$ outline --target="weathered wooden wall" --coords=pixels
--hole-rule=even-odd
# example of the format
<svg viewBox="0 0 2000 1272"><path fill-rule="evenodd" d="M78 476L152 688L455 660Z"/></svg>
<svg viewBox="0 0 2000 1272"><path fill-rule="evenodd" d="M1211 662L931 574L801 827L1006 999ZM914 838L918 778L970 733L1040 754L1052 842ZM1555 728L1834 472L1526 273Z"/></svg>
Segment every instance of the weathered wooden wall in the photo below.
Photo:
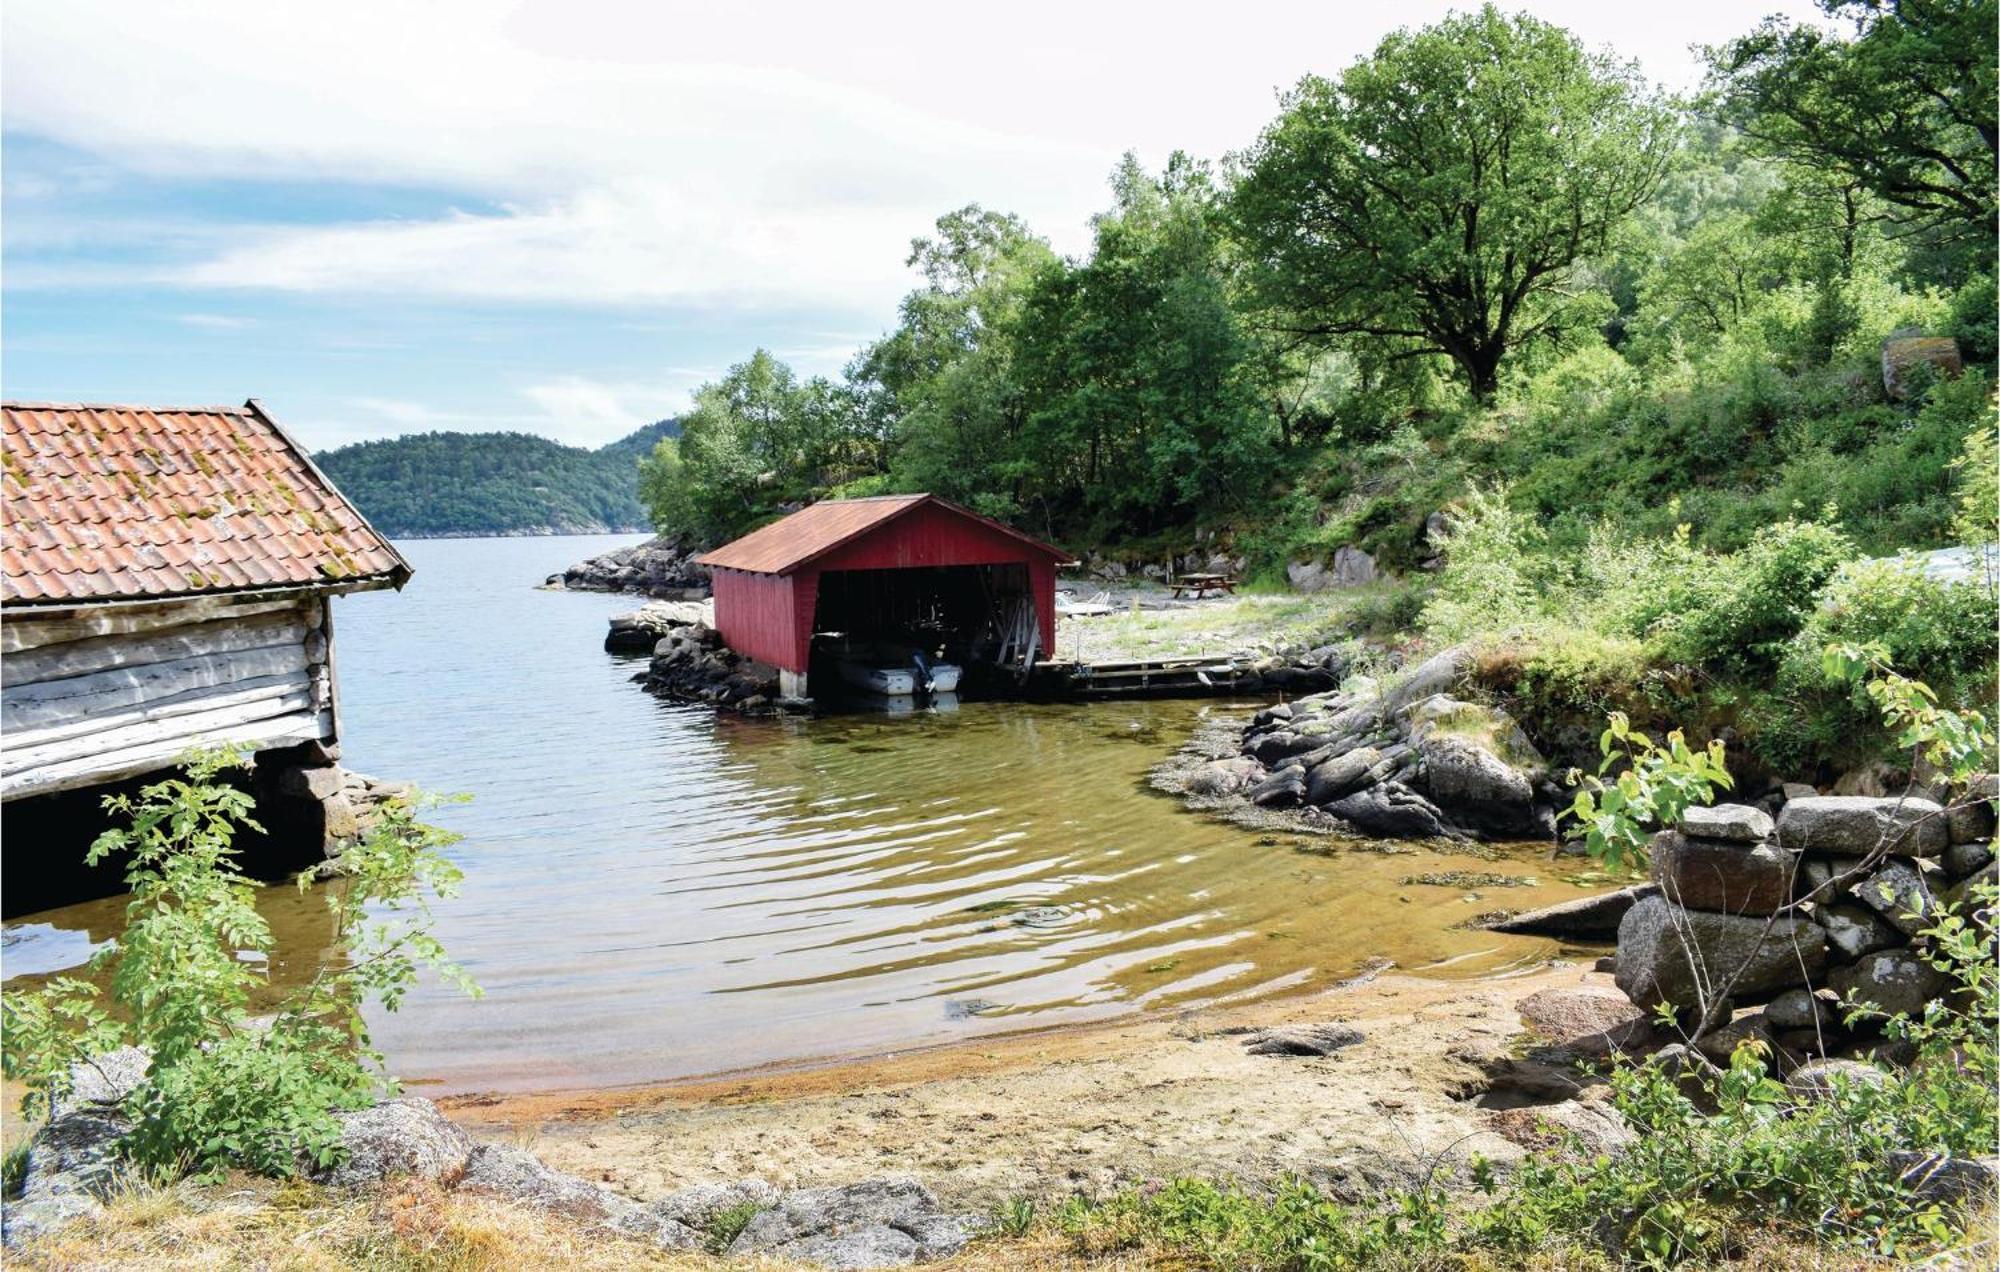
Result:
<svg viewBox="0 0 2000 1272"><path fill-rule="evenodd" d="M17 612L0 616L0 800L78 788L161 769L191 748L228 743L255 750L333 739L335 729L326 606L318 598L230 602L219 597L44 617Z"/></svg>

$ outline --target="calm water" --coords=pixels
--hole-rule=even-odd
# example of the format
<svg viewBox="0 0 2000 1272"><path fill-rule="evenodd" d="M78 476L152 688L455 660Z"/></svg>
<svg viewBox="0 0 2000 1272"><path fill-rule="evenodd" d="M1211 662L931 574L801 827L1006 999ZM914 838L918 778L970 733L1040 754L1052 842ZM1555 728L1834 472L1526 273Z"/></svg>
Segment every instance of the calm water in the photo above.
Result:
<svg viewBox="0 0 2000 1272"><path fill-rule="evenodd" d="M1456 929L1475 912L1577 895L1539 855L1498 863L1427 852L1392 856L1356 847L1323 856L1188 812L1144 787L1145 772L1178 745L1204 712L1252 705L1168 702L1073 707L970 703L951 713L749 722L655 700L629 681L642 663L600 652L606 615L633 606L632 598L533 591L541 577L633 537L416 541L403 546L418 572L406 591L336 601L346 764L474 799L435 817L466 837L451 851L468 874L463 896L439 908L438 934L487 991L476 1002L430 987L378 1022L378 1037L400 1075L438 1090L564 1088L632 1083L847 1052L880 1050L1331 982L1378 956L1451 974L1491 972L1547 956L1547 943ZM33 975L73 965L116 930L117 900L35 915L8 925L7 973ZM282 941L273 977L288 983L328 954L322 901L273 887L262 901ZM1456 868L1536 876L1539 886L1484 892L1403 882L1413 874Z"/></svg>

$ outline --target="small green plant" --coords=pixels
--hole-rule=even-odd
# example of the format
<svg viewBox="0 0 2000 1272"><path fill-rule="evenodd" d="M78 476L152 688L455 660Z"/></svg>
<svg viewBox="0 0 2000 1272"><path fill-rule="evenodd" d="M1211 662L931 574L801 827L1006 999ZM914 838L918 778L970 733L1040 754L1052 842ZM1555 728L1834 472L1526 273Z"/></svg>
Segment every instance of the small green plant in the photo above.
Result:
<svg viewBox="0 0 2000 1272"><path fill-rule="evenodd" d="M254 904L256 884L240 871L234 839L238 829L254 828L251 797L220 778L242 760L231 752L207 752L186 757L183 774L104 801L109 811L127 822L100 835L87 856L92 865L122 855L130 894L124 934L92 959L88 970L109 984L110 1011L101 1006L96 981L64 976L33 992L4 996L4 1073L25 1085L24 1113L43 1114L67 1091L74 1067L120 1045L135 1045L149 1053L148 1073L124 1105L134 1124L123 1149L136 1163L160 1172L235 1167L286 1177L306 1164L331 1165L340 1153L336 1110L362 1106L395 1085L382 1071L361 1008L371 1000L393 1011L424 967L473 994L478 992L429 932L429 899L453 894L461 874L440 851L457 836L417 821L411 803L391 802L367 835L343 855L344 877L325 888L341 959L328 961L310 983L285 995L268 1021L250 1017L252 994L266 985L273 936Z"/></svg>
<svg viewBox="0 0 2000 1272"><path fill-rule="evenodd" d="M1035 1226L1038 1215L1036 1203L1032 1198L1014 1197L1004 1203L995 1217L995 1226L1005 1236L1023 1236Z"/></svg>
<svg viewBox="0 0 2000 1272"><path fill-rule="evenodd" d="M0 1161L0 1195L10 1198L19 1196L25 1181L29 1144L26 1139L7 1149Z"/></svg>
<svg viewBox="0 0 2000 1272"><path fill-rule="evenodd" d="M1669 733L1663 746L1632 727L1623 712L1613 713L1599 743L1603 759L1597 774L1572 774L1572 781L1582 786L1565 815L1583 828L1586 851L1611 869L1642 866L1647 862L1646 837L1648 829L1674 825L1689 807L1708 803L1718 789L1729 789L1734 785L1725 765L1723 743L1714 740L1700 750L1689 747L1679 729ZM1609 782L1604 779L1614 768L1619 770Z"/></svg>
<svg viewBox="0 0 2000 1272"><path fill-rule="evenodd" d="M703 1233L703 1246L708 1253L719 1256L724 1253L764 1207L757 1202L745 1200L718 1212L710 1218Z"/></svg>

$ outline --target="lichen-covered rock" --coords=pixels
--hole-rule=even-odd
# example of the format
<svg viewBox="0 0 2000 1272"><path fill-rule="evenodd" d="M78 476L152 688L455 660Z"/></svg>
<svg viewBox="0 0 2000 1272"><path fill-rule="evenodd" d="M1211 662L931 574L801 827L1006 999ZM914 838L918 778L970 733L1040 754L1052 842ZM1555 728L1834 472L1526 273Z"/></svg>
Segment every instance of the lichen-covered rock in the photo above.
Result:
<svg viewBox="0 0 2000 1272"><path fill-rule="evenodd" d="M1780 1030L1803 1029L1831 1029L1840 1027L1841 1014L1836 1003L1827 996L1805 988L1797 988L1780 993L1765 1006L1764 1016L1772 1027Z"/></svg>
<svg viewBox="0 0 2000 1272"><path fill-rule="evenodd" d="M1845 903L1821 906L1815 914L1816 921L1826 930L1828 942L1835 956L1841 961L1851 962L1876 951L1899 944L1901 935L1870 908Z"/></svg>
<svg viewBox="0 0 2000 1272"><path fill-rule="evenodd" d="M1933 917L1938 907L1935 893L1922 872L1908 861L1889 860L1864 879L1850 887L1850 892L1905 936L1913 936L1933 922Z"/></svg>
<svg viewBox="0 0 2000 1272"><path fill-rule="evenodd" d="M1592 1056L1608 1055L1646 1042L1652 1034L1645 1013L1621 993L1585 985L1544 989L1521 1000L1517 1008L1525 1025L1535 1034L1564 1049Z"/></svg>
<svg viewBox="0 0 2000 1272"><path fill-rule="evenodd" d="M1792 895L1794 855L1761 841L1697 839L1676 831L1663 831L1651 840L1652 874L1664 897L1690 908L1728 914L1771 914L1787 904Z"/></svg>
<svg viewBox="0 0 2000 1272"><path fill-rule="evenodd" d="M345 1159L332 1168L313 1172L318 1181L336 1185L350 1185L406 1175L432 1180L455 1181L464 1171L473 1152L474 1144L463 1130L448 1119L427 1099L405 1096L364 1109L337 1113Z"/></svg>
<svg viewBox="0 0 2000 1272"><path fill-rule="evenodd" d="M1195 796L1218 797L1240 793L1250 788L1263 779L1265 771L1255 760L1244 756L1234 756L1209 761L1196 769L1183 780L1183 789L1187 794Z"/></svg>
<svg viewBox="0 0 2000 1272"><path fill-rule="evenodd" d="M896 1266L947 1257L960 1251L981 1225L975 1217L943 1213L933 1194L912 1179L888 1178L841 1187L797 1190L751 1219L729 1248L731 1256L756 1254L815 1263L833 1269L860 1269Z"/></svg>
<svg viewBox="0 0 2000 1272"><path fill-rule="evenodd" d="M1826 932L1811 921L1788 917L1772 920L1680 909L1658 896L1637 902L1625 915L1619 926L1616 983L1637 1005L1648 1010L1662 1002L1681 1008L1700 1006L1705 993L1717 992L1734 977L1733 994L1748 995L1789 988L1817 976L1826 964ZM1690 946L1699 953L1690 959Z"/></svg>
<svg viewBox="0 0 2000 1272"><path fill-rule="evenodd" d="M2000 1183L2000 1156L1959 1157L1919 1150L1897 1150L1888 1154L1883 1165L1894 1177L1901 1188L1919 1202L1951 1206L1962 1206L1991 1199Z"/></svg>
<svg viewBox="0 0 2000 1272"><path fill-rule="evenodd" d="M706 1228L725 1212L747 1204L761 1208L775 1205L781 1198L780 1190L763 1180L748 1179L729 1183L692 1184L652 1203L648 1209L656 1216L698 1231Z"/></svg>
<svg viewBox="0 0 2000 1272"><path fill-rule="evenodd" d="M1834 1095L1841 1086L1881 1086L1889 1076L1878 1066L1857 1060L1837 1058L1821 1058L1808 1061L1792 1071L1786 1081L1787 1090L1795 1098L1803 1102L1822 1100Z"/></svg>
<svg viewBox="0 0 2000 1272"><path fill-rule="evenodd" d="M1776 822L1780 844L1790 851L1861 856L1882 849L1903 857L1932 857L1944 851L1947 836L1942 807L1931 800L1913 797L1818 796L1787 801Z"/></svg>
<svg viewBox="0 0 2000 1272"><path fill-rule="evenodd" d="M1693 838L1748 843L1762 843L1773 833L1775 826L1773 818L1761 809L1743 804L1722 804L1713 806L1691 807L1684 812L1679 828L1682 833Z"/></svg>
<svg viewBox="0 0 2000 1272"><path fill-rule="evenodd" d="M1850 966L1835 968L1829 975L1829 984L1847 1003L1871 1007L1875 1016L1905 1015L1915 1020L1922 1017L1926 1003L1945 994L1953 985L1949 977L1911 950L1899 948L1871 953Z"/></svg>
<svg viewBox="0 0 2000 1272"><path fill-rule="evenodd" d="M518 1205L556 1213L583 1224L649 1239L666 1249L690 1249L700 1244L701 1235L697 1227L593 1183L552 1168L528 1151L501 1145L479 1145L471 1154L457 1188L499 1197Z"/></svg>
<svg viewBox="0 0 2000 1272"><path fill-rule="evenodd" d="M1882 381L1885 393L1892 399L1901 400L1911 396L1919 368L1929 375L1941 379L1955 379L1963 373L1963 357L1956 341L1952 336L1893 335L1881 344Z"/></svg>

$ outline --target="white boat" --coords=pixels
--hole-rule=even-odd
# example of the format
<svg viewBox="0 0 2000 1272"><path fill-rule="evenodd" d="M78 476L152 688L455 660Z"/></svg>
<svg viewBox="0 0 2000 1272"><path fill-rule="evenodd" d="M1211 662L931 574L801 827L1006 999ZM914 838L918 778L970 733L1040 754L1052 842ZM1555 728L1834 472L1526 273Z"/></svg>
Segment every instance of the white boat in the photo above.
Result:
<svg viewBox="0 0 2000 1272"><path fill-rule="evenodd" d="M910 667L896 667L882 666L842 657L837 662L839 673L848 683L873 693L889 696L906 696L914 694L918 688L915 670Z"/></svg>
<svg viewBox="0 0 2000 1272"><path fill-rule="evenodd" d="M928 691L934 694L944 694L955 693L958 687L961 675L961 669L957 664L937 663L930 666L927 685Z"/></svg>

